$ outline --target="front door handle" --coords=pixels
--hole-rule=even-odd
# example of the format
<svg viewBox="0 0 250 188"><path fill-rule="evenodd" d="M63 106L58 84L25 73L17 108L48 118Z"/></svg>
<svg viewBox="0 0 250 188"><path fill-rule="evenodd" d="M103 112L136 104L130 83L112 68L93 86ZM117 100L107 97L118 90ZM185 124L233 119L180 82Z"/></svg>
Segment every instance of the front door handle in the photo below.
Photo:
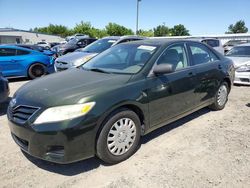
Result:
<svg viewBox="0 0 250 188"><path fill-rule="evenodd" d="M12 63L17 62L17 60L11 59L11 62L14 62Z"/></svg>
<svg viewBox="0 0 250 188"><path fill-rule="evenodd" d="M222 67L219 63L218 68L221 69L222 69Z"/></svg>

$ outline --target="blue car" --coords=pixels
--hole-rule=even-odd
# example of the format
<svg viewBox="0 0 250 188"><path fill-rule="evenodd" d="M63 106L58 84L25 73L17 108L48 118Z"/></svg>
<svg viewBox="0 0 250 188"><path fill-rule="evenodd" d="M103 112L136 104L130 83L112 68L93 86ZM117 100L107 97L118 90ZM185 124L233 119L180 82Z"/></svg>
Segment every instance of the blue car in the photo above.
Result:
<svg viewBox="0 0 250 188"><path fill-rule="evenodd" d="M38 78L50 73L54 72L54 60L53 56L48 56L40 52L33 50L25 48L14 46L3 45L1 46L0 47L0 69L2 72L4 77L29 77L32 79Z"/></svg>

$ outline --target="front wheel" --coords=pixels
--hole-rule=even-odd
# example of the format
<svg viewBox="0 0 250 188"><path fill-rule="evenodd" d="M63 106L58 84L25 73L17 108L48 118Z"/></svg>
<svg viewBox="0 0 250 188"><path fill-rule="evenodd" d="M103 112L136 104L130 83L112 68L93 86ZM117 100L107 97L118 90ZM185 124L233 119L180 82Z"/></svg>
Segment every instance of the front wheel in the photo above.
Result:
<svg viewBox="0 0 250 188"><path fill-rule="evenodd" d="M38 63L34 63L36 64L31 65L28 71L28 74L31 79L33 79L47 75L46 74L46 67L42 64Z"/></svg>
<svg viewBox="0 0 250 188"><path fill-rule="evenodd" d="M127 159L132 155L133 155L136 150L138 146L140 141L141 125L140 120L137 115L137 114L132 111L128 110L123 110L118 112L114 115L108 119L100 133L99 137L97 141L97 156L102 160L107 163L111 164L115 164Z"/></svg>
<svg viewBox="0 0 250 188"><path fill-rule="evenodd" d="M220 86L217 92L216 93L215 99L213 104L210 107L211 109L216 110L220 110L224 109L225 106L228 100L229 90L229 88L227 82L223 82Z"/></svg>

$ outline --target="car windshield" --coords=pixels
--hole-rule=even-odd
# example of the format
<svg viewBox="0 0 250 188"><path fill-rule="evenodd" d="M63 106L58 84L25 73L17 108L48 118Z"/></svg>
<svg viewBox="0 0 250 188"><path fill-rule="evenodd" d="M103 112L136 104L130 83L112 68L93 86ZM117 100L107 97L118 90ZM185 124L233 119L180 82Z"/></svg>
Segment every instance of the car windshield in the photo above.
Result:
<svg viewBox="0 0 250 188"><path fill-rule="evenodd" d="M250 55L250 46L238 46L233 48L225 55L228 56L244 56L242 57L246 56L249 57Z"/></svg>
<svg viewBox="0 0 250 188"><path fill-rule="evenodd" d="M68 43L69 44L76 44L78 41L78 39L74 38L75 39L71 39Z"/></svg>
<svg viewBox="0 0 250 188"><path fill-rule="evenodd" d="M115 39L101 39L99 40L98 40L94 42L86 47L81 49L82 52L95 53L100 53L111 47L117 40Z"/></svg>
<svg viewBox="0 0 250 188"><path fill-rule="evenodd" d="M247 41L235 40L234 41L230 41L225 44L227 46L233 46L245 43L247 43Z"/></svg>
<svg viewBox="0 0 250 188"><path fill-rule="evenodd" d="M86 70L102 72L106 73L123 74L135 74L139 72L146 63L152 56L156 50L158 46L154 45L149 45L135 44L131 43L129 44L121 44L114 47L108 49L102 53L90 60L81 67L85 70Z"/></svg>

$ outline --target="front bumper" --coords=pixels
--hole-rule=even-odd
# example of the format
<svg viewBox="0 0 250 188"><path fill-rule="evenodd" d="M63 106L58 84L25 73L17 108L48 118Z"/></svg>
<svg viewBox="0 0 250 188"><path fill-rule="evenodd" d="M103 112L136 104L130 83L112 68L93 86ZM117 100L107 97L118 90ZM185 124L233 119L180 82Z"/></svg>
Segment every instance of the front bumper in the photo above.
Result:
<svg viewBox="0 0 250 188"><path fill-rule="evenodd" d="M8 97L10 93L9 87L8 80L4 78L1 78L0 82L4 83L0 85L0 103L1 103L7 100Z"/></svg>
<svg viewBox="0 0 250 188"><path fill-rule="evenodd" d="M234 84L235 84L250 85L250 72L237 72L236 70L235 75Z"/></svg>
<svg viewBox="0 0 250 188"><path fill-rule="evenodd" d="M58 163L65 164L74 162L86 159L95 156L95 139L96 137L95 124L92 123L86 124L81 120L77 119L69 121L65 121L60 123L54 123L38 125L28 125L28 123L22 124L18 124L12 121L8 112L9 125L13 139L21 149L32 156L48 161Z"/></svg>

